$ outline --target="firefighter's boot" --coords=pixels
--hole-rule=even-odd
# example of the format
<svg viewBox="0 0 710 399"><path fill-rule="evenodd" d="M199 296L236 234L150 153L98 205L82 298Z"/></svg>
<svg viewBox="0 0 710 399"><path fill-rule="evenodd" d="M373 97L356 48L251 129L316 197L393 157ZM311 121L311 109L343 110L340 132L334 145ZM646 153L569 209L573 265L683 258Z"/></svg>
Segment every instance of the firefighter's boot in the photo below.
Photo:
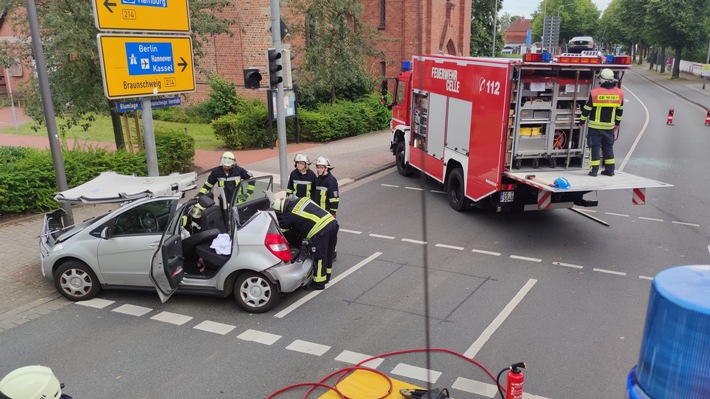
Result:
<svg viewBox="0 0 710 399"><path fill-rule="evenodd" d="M615 164L613 159L612 159L608 161L605 159L604 164L604 170L600 173L603 175L610 176L614 176L615 174Z"/></svg>
<svg viewBox="0 0 710 399"><path fill-rule="evenodd" d="M600 163L600 160L596 159L598 160L590 160L590 170L588 174L595 177L598 175Z"/></svg>

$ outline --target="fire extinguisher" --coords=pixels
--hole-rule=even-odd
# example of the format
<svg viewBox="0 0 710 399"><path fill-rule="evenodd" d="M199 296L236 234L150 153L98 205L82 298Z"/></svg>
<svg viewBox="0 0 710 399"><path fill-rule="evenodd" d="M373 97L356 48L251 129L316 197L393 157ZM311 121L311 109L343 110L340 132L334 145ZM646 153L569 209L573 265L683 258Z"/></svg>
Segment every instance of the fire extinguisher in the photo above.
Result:
<svg viewBox="0 0 710 399"><path fill-rule="evenodd" d="M504 399L522 399L523 395L524 375L521 369L526 369L526 365L523 361L512 365L511 366L500 371L497 378L499 392ZM504 397L501 389L500 378L504 371L508 371L507 376L507 380L505 396Z"/></svg>

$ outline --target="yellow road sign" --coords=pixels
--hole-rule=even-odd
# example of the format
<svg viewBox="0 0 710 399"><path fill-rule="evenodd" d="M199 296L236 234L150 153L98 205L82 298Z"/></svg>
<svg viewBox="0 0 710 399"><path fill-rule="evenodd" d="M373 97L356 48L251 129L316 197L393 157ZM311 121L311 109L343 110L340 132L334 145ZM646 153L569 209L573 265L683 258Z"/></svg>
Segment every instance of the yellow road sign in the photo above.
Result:
<svg viewBox="0 0 710 399"><path fill-rule="evenodd" d="M101 34L97 35L101 68L103 73L104 91L109 99L132 97L148 96L195 91L195 84L191 38L186 36L110 35Z"/></svg>
<svg viewBox="0 0 710 399"><path fill-rule="evenodd" d="M102 31L139 31L182 32L190 32L190 25L188 5L188 0L93 0L94 16L96 27Z"/></svg>

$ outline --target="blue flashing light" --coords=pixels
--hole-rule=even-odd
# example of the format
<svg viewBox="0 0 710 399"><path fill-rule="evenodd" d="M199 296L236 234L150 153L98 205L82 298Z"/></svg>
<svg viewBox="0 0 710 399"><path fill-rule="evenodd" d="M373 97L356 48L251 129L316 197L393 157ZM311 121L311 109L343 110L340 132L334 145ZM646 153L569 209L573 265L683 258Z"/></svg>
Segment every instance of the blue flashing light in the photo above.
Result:
<svg viewBox="0 0 710 399"><path fill-rule="evenodd" d="M406 61L402 61L402 72L411 71L412 67L412 65L411 61L407 60Z"/></svg>
<svg viewBox="0 0 710 399"><path fill-rule="evenodd" d="M609 64L613 64L614 62L614 56L613 54L610 54L606 55L606 63Z"/></svg>
<svg viewBox="0 0 710 399"><path fill-rule="evenodd" d="M547 52L543 52L542 55L542 62L550 62L551 60L551 54Z"/></svg>

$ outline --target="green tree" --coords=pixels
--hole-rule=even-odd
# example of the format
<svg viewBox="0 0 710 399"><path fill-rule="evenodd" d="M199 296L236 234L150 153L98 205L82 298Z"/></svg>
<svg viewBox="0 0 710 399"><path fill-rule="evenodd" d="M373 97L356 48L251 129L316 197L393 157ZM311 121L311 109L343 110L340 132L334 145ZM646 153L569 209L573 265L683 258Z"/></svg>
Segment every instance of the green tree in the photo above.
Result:
<svg viewBox="0 0 710 399"><path fill-rule="evenodd" d="M652 42L661 46L671 46L675 52L674 56L675 60L681 60L684 49L691 48L707 42L710 35L710 9L706 0L646 0L646 16L645 25L648 36ZM680 73L680 63L676 62L673 67L672 78L678 78Z"/></svg>
<svg viewBox="0 0 710 399"><path fill-rule="evenodd" d="M299 15L306 16L301 20L296 19L290 22L293 26L292 32L299 32L305 36L305 48L298 49L304 53L302 72L298 78L303 82L298 89L305 97L309 97L318 102L334 102L338 99L356 99L373 91L374 83L366 68L368 56L383 58L383 54L376 49L375 45L378 33L368 25L361 23L363 8L360 3L350 0L293 0L288 4Z"/></svg>
<svg viewBox="0 0 710 399"><path fill-rule="evenodd" d="M533 35L536 40L541 40L543 31L544 16L550 17L559 15L561 20L558 46L565 42L576 36L594 36L597 31L597 27L600 15L600 11L596 7L592 0L542 0L533 16Z"/></svg>
<svg viewBox="0 0 710 399"><path fill-rule="evenodd" d="M493 21L502 7L502 1L498 1L498 8L494 11L496 0L472 0L472 10L471 31L470 52L471 56L484 56L499 55L505 43L500 21L496 23L496 34L495 53L493 50Z"/></svg>
<svg viewBox="0 0 710 399"><path fill-rule="evenodd" d="M114 127L117 144L122 137L120 124L112 101L108 101L103 92L103 87L96 36L98 32L94 24L92 2L84 0L37 0L36 4L41 28L40 34L47 63L47 69L54 108L57 116L71 116L74 123L81 123L80 119L86 115L94 113L103 114L111 113L114 120ZM229 27L233 22L217 16L226 6L232 3L228 0L193 0L189 2L193 43L193 49L197 63L201 54L201 45L213 34L230 33ZM31 54L29 39L30 35L26 16L21 12L21 18L12 21L18 36L28 38L24 41L8 44L0 48L0 58L28 59ZM26 111L36 121L42 123L44 118L36 82L31 82L29 89L25 91ZM23 0L0 0L0 9L11 10L25 5Z"/></svg>

